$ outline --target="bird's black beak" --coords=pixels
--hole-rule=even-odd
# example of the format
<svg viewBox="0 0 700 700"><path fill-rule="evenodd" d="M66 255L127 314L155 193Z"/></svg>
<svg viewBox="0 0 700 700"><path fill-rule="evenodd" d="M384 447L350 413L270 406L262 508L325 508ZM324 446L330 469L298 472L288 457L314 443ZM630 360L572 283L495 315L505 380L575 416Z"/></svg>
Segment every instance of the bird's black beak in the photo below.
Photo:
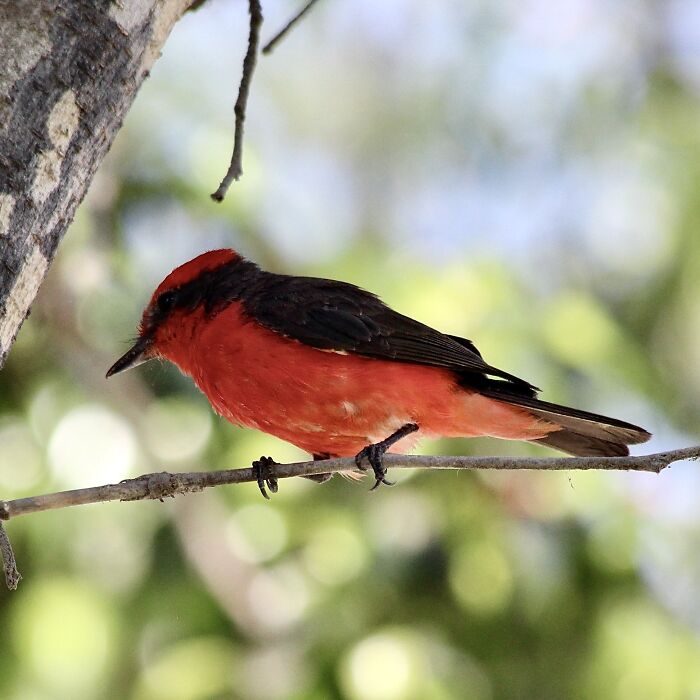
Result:
<svg viewBox="0 0 700 700"><path fill-rule="evenodd" d="M142 364L152 358L149 352L152 344L152 339L146 336L138 339L131 349L118 359L109 369L106 374L106 379L118 373L132 368Z"/></svg>

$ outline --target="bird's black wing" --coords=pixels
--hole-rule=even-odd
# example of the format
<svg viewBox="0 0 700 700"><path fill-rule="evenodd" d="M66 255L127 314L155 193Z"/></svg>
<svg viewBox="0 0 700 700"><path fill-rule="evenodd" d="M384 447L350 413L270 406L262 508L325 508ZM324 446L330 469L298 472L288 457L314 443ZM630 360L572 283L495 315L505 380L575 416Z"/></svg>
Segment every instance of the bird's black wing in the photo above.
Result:
<svg viewBox="0 0 700 700"><path fill-rule="evenodd" d="M523 380L486 363L471 341L455 336L446 335L391 309L373 294L351 284L332 280L262 273L244 292L241 299L246 314L268 329L318 349L352 353L368 357L447 368L462 375L465 385L480 386L480 379L489 382L486 375L508 380L497 384L527 395L533 395L536 388Z"/></svg>

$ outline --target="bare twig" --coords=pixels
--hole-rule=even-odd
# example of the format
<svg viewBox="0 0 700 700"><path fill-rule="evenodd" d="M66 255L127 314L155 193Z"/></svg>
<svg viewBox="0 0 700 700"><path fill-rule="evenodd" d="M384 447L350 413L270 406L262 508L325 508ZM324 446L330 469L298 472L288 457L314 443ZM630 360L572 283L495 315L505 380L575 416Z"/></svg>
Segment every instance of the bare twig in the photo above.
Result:
<svg viewBox="0 0 700 700"><path fill-rule="evenodd" d="M35 512L85 504L118 500L127 501L164 498L199 491L209 487L256 481L258 476L251 467L207 472L153 473L126 480L119 483L60 492L0 502L0 521ZM700 446L696 446L642 456L616 457L565 457L543 458L440 456L416 456L387 454L384 459L386 467L396 469L424 468L446 470L481 469L504 470L623 470L658 473L674 462L700 459ZM269 477L283 478L355 470L354 458L333 459L287 464L279 464L269 467ZM10 543L0 522L0 547L8 587L15 589L20 578Z"/></svg>
<svg viewBox="0 0 700 700"><path fill-rule="evenodd" d="M234 107L235 121L234 143L232 156L228 170L217 191L211 194L211 198L216 201L221 202L232 182L239 179L243 172L242 167L242 150L244 125L248 95L253 74L256 64L260 29L263 19L260 0L249 0L250 23L249 28L248 48L243 63L242 75L239 86L238 96Z"/></svg>
<svg viewBox="0 0 700 700"><path fill-rule="evenodd" d="M11 590L16 590L19 583L22 577L17 568L14 553L9 539L4 527L0 522L0 551L2 559L6 585Z"/></svg>
<svg viewBox="0 0 700 700"><path fill-rule="evenodd" d="M293 17L289 21L262 49L262 53L267 55L273 51L275 47L286 35L301 18L315 5L318 0L309 0L305 6Z"/></svg>
<svg viewBox="0 0 700 700"><path fill-rule="evenodd" d="M163 498L198 491L210 487L256 481L257 476L251 467L207 472L159 473L147 474L115 484L66 491L0 502L0 520L6 520L29 513L84 504L118 500L125 501ZM560 470L629 470L658 473L673 462L700 458L700 446L642 456L620 457L564 457L542 458L437 456L385 455L385 467L402 469L421 468L435 469ZM269 467L270 475L278 478L355 470L354 458L339 458L317 461L274 465Z"/></svg>

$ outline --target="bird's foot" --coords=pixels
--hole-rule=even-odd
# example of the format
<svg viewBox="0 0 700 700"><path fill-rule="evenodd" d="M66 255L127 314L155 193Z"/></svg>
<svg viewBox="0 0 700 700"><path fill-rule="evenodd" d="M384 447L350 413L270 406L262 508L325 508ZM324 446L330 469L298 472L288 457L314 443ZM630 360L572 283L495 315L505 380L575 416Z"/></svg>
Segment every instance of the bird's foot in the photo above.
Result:
<svg viewBox="0 0 700 700"><path fill-rule="evenodd" d="M270 457L261 456L259 460L254 461L252 464L253 473L256 478L258 486L262 495L265 499L270 500L270 498L265 487L266 484L271 493L277 493L278 489L278 479L270 474L270 467L279 463Z"/></svg>
<svg viewBox="0 0 700 700"><path fill-rule="evenodd" d="M365 471L369 468L363 464L363 460L367 460L374 471L375 483L370 490L376 490L381 483L391 487L395 482L391 482L386 479L387 471L383 464L383 456L390 447L405 436L418 430L419 426L414 423L407 423L385 439L379 442L370 444L363 448L355 457L355 463L358 469Z"/></svg>
<svg viewBox="0 0 700 700"><path fill-rule="evenodd" d="M363 448L355 457L355 463L358 468L363 471L367 471L368 467L361 462L366 458L373 470L376 481L370 490L374 490L382 483L388 486L393 486L395 483L386 479L387 470L383 465L383 456L387 448L382 446L382 442L370 444Z"/></svg>

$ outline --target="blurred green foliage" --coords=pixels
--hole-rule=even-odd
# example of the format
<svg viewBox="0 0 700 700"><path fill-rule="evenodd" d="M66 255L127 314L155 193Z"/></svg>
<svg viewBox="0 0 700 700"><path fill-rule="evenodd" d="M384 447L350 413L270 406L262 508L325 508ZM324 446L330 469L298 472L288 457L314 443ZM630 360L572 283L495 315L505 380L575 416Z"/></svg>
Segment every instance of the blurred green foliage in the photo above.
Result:
<svg viewBox="0 0 700 700"><path fill-rule="evenodd" d="M700 15L696 1L609 3L599 0L428 3L412 0L321 4L258 69L248 115L243 177L220 206L208 200L229 162L231 109L246 32L244 3L209 2L178 25L78 214L0 377L0 486L4 498L113 481L142 472L242 466L264 453L281 461L303 458L296 449L265 435L232 427L214 415L205 400L170 366L148 366L106 382L103 372L124 349L153 287L172 267L208 248L230 245L271 269L342 278L376 291L395 308L442 329L472 338L490 361L535 382L547 397L641 423L656 434L650 450L697 443L700 420L700 118ZM696 464L682 464L663 474L428 473L392 474L399 484L375 492L337 478L324 486L288 479L268 504L250 484L170 501L97 505L30 516L8 524L24 579L17 593L0 592L0 697L10 700L68 699L201 700L216 698L394 700L501 699L671 700L700 697L700 483ZM482 440L422 444L429 453L547 454L528 445ZM271 33L293 9L292 3L267 3L266 26Z"/></svg>

